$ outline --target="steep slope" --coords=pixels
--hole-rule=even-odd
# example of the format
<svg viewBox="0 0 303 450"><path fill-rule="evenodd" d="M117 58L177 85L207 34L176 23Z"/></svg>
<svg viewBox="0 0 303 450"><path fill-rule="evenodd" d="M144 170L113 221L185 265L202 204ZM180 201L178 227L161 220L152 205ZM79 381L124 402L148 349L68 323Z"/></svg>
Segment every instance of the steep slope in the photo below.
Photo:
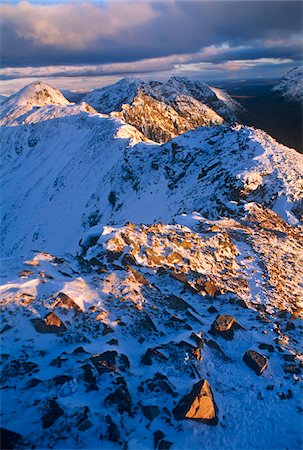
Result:
<svg viewBox="0 0 303 450"><path fill-rule="evenodd" d="M303 101L303 67L296 67L288 72L281 80L278 85L273 88L272 90L275 94L280 96L286 101L300 103Z"/></svg>
<svg viewBox="0 0 303 450"><path fill-rule="evenodd" d="M25 87L18 92L2 102L0 108L0 125L10 125L22 123L22 121L26 116L29 111L49 105L69 105L70 103L61 93L61 92L42 82L36 81Z"/></svg>
<svg viewBox="0 0 303 450"><path fill-rule="evenodd" d="M111 86L96 90L84 97L83 100L94 107L98 111L104 113L111 113L139 129L145 136L159 143L165 142L178 135L200 126L222 124L225 120L231 122L236 120L236 109L222 100L217 97L213 90L203 83L198 81L191 81L185 78L173 77L164 83L152 81L144 82L135 78L126 78Z"/></svg>

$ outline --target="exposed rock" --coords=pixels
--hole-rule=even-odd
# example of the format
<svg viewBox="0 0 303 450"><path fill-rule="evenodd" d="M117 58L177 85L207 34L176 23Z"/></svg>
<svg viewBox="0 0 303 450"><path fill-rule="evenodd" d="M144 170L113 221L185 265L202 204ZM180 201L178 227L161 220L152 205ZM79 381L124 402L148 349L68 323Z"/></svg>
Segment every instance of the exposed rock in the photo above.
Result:
<svg viewBox="0 0 303 450"><path fill-rule="evenodd" d="M301 371L300 367L294 364L287 364L289 365L284 365L283 368L284 372L288 374L295 374L297 375L301 373Z"/></svg>
<svg viewBox="0 0 303 450"><path fill-rule="evenodd" d="M226 339L231 339L233 338L234 330L234 325L236 321L232 316L226 315L218 315L215 320L211 326L211 333L215 335L217 334L221 336Z"/></svg>
<svg viewBox="0 0 303 450"><path fill-rule="evenodd" d="M221 293L220 288L213 282L209 281L205 281L204 284L204 288L207 294L214 297L219 294Z"/></svg>
<svg viewBox="0 0 303 450"><path fill-rule="evenodd" d="M214 349L221 358L226 361L232 361L230 357L226 355L219 345L213 340L210 339L205 341L206 345L212 349Z"/></svg>
<svg viewBox="0 0 303 450"><path fill-rule="evenodd" d="M171 384L166 376L158 372L154 375L153 379L148 379L145 384L146 384L149 391L154 392L166 394L168 394L174 397L178 395L175 391L175 387Z"/></svg>
<svg viewBox="0 0 303 450"><path fill-rule="evenodd" d="M16 448L17 444L21 441L22 437L21 435L15 432L6 429L1 427L0 429L1 445L1 449L4 450L12 450Z"/></svg>
<svg viewBox="0 0 303 450"><path fill-rule="evenodd" d="M81 354L89 354L89 352L85 351L83 347L81 346L73 350L72 354L74 355Z"/></svg>
<svg viewBox="0 0 303 450"><path fill-rule="evenodd" d="M169 450L173 444L174 443L166 440L161 440L159 443L158 450Z"/></svg>
<svg viewBox="0 0 303 450"><path fill-rule="evenodd" d="M107 434L107 438L109 441L118 442L119 442L120 436L120 432L118 427L114 421L112 420L111 416L107 415L106 418L107 423L108 425Z"/></svg>
<svg viewBox="0 0 303 450"><path fill-rule="evenodd" d="M71 380L72 378L72 377L65 375L57 375L59 376L55 376L52 380L56 386L58 385L62 385L67 382Z"/></svg>
<svg viewBox="0 0 303 450"><path fill-rule="evenodd" d="M217 307L216 309L212 304L208 309L207 311L210 313L218 313Z"/></svg>
<svg viewBox="0 0 303 450"><path fill-rule="evenodd" d="M142 406L142 410L145 417L151 422L160 414L160 410L158 406L148 405L144 406Z"/></svg>
<svg viewBox="0 0 303 450"><path fill-rule="evenodd" d="M165 434L160 430L156 430L158 431L154 432L154 449L156 449L159 442L164 436L165 438Z"/></svg>
<svg viewBox="0 0 303 450"><path fill-rule="evenodd" d="M189 308L189 304L181 298L172 294L173 295L166 296L164 300L168 305L171 308L178 311L185 311Z"/></svg>
<svg viewBox="0 0 303 450"><path fill-rule="evenodd" d="M55 313L51 312L52 313L47 314L44 319L32 319L32 321L37 332L44 333L58 333L66 331L66 327L62 321Z"/></svg>
<svg viewBox="0 0 303 450"><path fill-rule="evenodd" d="M203 337L198 336L196 333L192 332L190 338L191 336L191 338L196 344L199 348L202 348L204 346L205 342L203 338Z"/></svg>
<svg viewBox="0 0 303 450"><path fill-rule="evenodd" d="M146 286L150 285L150 283L142 274L142 273L134 269L130 266L127 266L128 271L130 271L131 272L138 283Z"/></svg>
<svg viewBox="0 0 303 450"><path fill-rule="evenodd" d="M266 369L268 362L268 360L266 356L262 355L257 352L253 350L249 350L247 351L246 351L243 357L243 360L248 366L254 370L257 375L259 375Z"/></svg>
<svg viewBox="0 0 303 450"><path fill-rule="evenodd" d="M270 344L264 343L262 343L258 345L259 349L266 350L270 352L270 353L274 352L274 346Z"/></svg>
<svg viewBox="0 0 303 450"><path fill-rule="evenodd" d="M108 372L117 372L117 367L116 362L117 352L115 351L106 351L101 354L97 354L92 356L91 359L92 362L97 369L99 374L105 373Z"/></svg>
<svg viewBox="0 0 303 450"><path fill-rule="evenodd" d="M82 312L82 309L77 305L73 299L64 293L62 292L60 292L56 298L53 304L53 308L55 306L57 306L69 309L73 309L78 313Z"/></svg>
<svg viewBox="0 0 303 450"><path fill-rule="evenodd" d="M218 421L217 414L217 408L213 398L212 392L209 384L207 380L203 379L196 383L193 387L191 392L183 397L178 404L173 410L174 417L178 420L181 420L186 418L189 419L199 420L207 424L212 425L217 425Z"/></svg>
<svg viewBox="0 0 303 450"><path fill-rule="evenodd" d="M105 404L112 404L116 405L117 409L120 414L122 414L126 411L129 415L131 413L132 405L132 400L126 385L124 384L118 387L114 392L108 395L105 399Z"/></svg>
<svg viewBox="0 0 303 450"><path fill-rule="evenodd" d="M166 361L168 360L168 358L155 348L149 348L144 355L141 360L141 363L145 365L152 365L154 359L159 362Z"/></svg>
<svg viewBox="0 0 303 450"><path fill-rule="evenodd" d="M91 365L90 364L86 364L82 366L82 368L84 371L84 380L87 384L86 391L87 392L95 390L99 390L99 389L96 383L96 379L93 373L93 370Z"/></svg>
<svg viewBox="0 0 303 450"><path fill-rule="evenodd" d="M27 278L31 275L35 273L34 272L30 270L23 270L19 272L18 275L18 276L23 278Z"/></svg>
<svg viewBox="0 0 303 450"><path fill-rule="evenodd" d="M59 417L63 415L64 413L63 411L55 400L51 399L49 400L48 401L47 411L42 417L42 425L44 429L51 427L56 421Z"/></svg>

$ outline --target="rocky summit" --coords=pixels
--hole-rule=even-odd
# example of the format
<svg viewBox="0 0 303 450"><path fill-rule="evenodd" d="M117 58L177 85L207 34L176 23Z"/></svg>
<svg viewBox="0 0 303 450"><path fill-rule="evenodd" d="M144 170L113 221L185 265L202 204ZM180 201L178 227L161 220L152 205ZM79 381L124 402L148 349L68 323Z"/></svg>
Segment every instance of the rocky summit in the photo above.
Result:
<svg viewBox="0 0 303 450"><path fill-rule="evenodd" d="M79 104L71 103L58 91L43 83L33 83L1 104L1 187L5 192L1 207L1 271L2 347L1 351L2 415L1 448L140 449L301 449L303 356L301 352L303 280L303 156L278 143L265 132L236 123L236 106L221 92L202 83L174 77L166 82L145 82L131 78L91 93Z"/></svg>

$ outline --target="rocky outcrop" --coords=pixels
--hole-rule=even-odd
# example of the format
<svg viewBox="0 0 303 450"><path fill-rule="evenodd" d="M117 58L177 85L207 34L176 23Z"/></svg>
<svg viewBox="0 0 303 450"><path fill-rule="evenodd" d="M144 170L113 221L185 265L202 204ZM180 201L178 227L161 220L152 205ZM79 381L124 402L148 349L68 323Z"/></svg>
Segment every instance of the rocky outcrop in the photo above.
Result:
<svg viewBox="0 0 303 450"><path fill-rule="evenodd" d="M266 369L268 362L268 360L266 356L262 355L257 352L253 350L250 350L246 351L243 357L243 361L251 368L254 370L257 375L261 375L262 372Z"/></svg>
<svg viewBox="0 0 303 450"><path fill-rule="evenodd" d="M50 313L46 315L44 319L32 319L32 322L37 332L42 333L60 333L66 331L66 327L63 322L55 313L51 312Z"/></svg>
<svg viewBox="0 0 303 450"><path fill-rule="evenodd" d="M217 408L213 398L212 392L209 384L207 380L201 380L194 385L190 393L185 395L179 402L177 406L173 410L174 417L178 420L189 419L198 420L210 425L217 425L218 421L217 414Z"/></svg>

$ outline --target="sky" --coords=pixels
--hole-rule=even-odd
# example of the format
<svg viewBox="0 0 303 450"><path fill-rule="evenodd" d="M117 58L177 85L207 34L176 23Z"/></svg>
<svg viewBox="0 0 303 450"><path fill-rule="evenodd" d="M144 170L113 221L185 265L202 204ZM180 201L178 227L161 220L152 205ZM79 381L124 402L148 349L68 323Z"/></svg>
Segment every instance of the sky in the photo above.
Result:
<svg viewBox="0 0 303 450"><path fill-rule="evenodd" d="M124 76L134 75L146 79L164 79L177 75L210 82L218 80L265 78L279 78L292 68L302 64L303 35L302 31L303 3L294 1L246 1L154 0L130 1L126 0L80 1L2 1L0 7L1 55L0 82L0 93L8 94L36 79L42 79L58 88L84 92L116 81Z"/></svg>

